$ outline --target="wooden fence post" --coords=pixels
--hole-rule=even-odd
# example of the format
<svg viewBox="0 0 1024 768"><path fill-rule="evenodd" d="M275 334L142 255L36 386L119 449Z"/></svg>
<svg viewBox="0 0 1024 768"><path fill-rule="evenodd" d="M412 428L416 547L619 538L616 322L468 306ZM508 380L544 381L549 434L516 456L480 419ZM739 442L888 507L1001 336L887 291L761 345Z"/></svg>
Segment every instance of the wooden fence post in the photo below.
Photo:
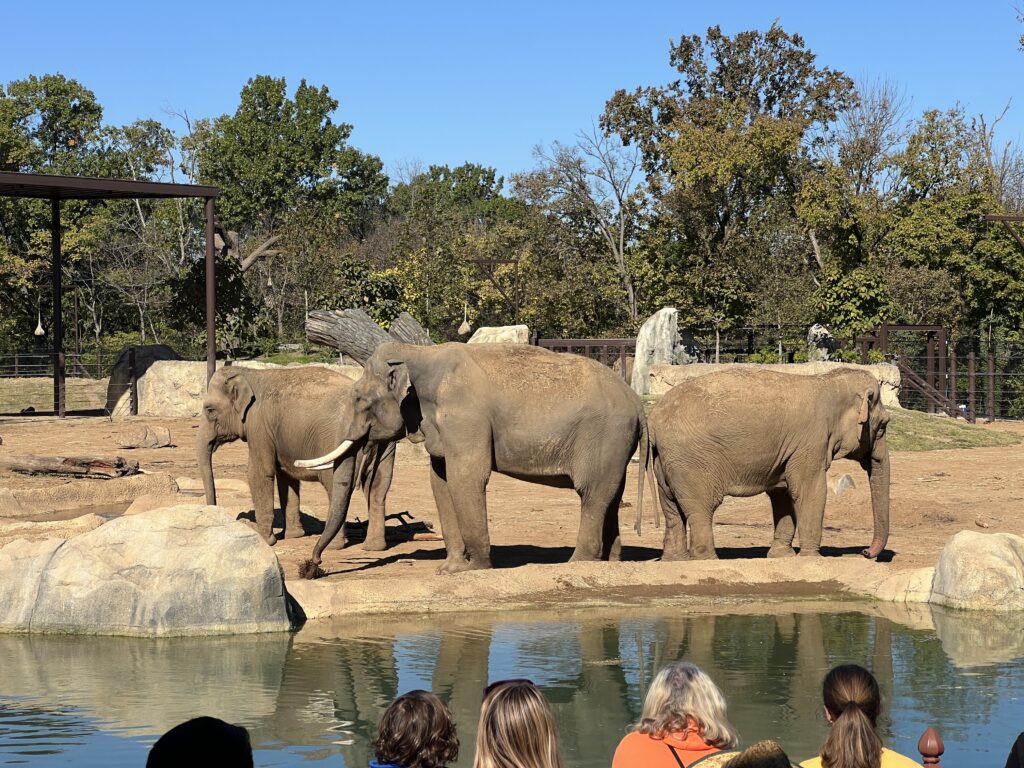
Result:
<svg viewBox="0 0 1024 768"><path fill-rule="evenodd" d="M135 347L129 347L128 356L130 384L130 413L133 417L138 415L138 392L137 383L136 362Z"/></svg>
<svg viewBox="0 0 1024 768"><path fill-rule="evenodd" d="M953 403L954 409L953 417L955 418L961 414L957 400L957 363L955 343L950 346L950 352L948 356L949 384L948 396Z"/></svg>
<svg viewBox="0 0 1024 768"><path fill-rule="evenodd" d="M944 751L944 743L939 733L932 727L928 727L924 732L920 738L917 746L922 758L923 765L940 765L940 758Z"/></svg>

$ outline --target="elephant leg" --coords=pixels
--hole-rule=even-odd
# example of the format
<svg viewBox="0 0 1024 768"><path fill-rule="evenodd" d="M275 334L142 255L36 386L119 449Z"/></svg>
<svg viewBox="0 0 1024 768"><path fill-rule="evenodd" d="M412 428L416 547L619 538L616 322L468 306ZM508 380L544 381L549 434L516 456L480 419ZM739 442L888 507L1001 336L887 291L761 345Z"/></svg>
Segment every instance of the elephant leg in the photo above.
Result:
<svg viewBox="0 0 1024 768"><path fill-rule="evenodd" d="M277 481L280 504L284 518L284 538L296 538L304 536L305 532L301 523L300 514L300 481L287 475L282 469L277 468Z"/></svg>
<svg viewBox="0 0 1024 768"><path fill-rule="evenodd" d="M447 554L446 560L438 570L439 573L452 573L468 569L469 563L466 552L466 546L462 536L447 483L447 469L445 460L441 458L431 457L431 486L438 512Z"/></svg>
<svg viewBox="0 0 1024 768"><path fill-rule="evenodd" d="M277 543L277 539L273 532L274 500L274 492L276 476L275 466L272 457L262 460L260 456L255 456L250 445L250 452L247 476L255 512L255 529L269 546L273 546Z"/></svg>
<svg viewBox="0 0 1024 768"><path fill-rule="evenodd" d="M621 543L619 527L619 509L625 485L625 476L619 479L597 480L578 490L581 500L581 517L576 546L570 562L599 560L621 560Z"/></svg>
<svg viewBox="0 0 1024 768"><path fill-rule="evenodd" d="M823 521L827 492L826 472L817 467L807 470L797 470L786 478L794 506L801 556L816 556L820 554Z"/></svg>
<svg viewBox="0 0 1024 768"><path fill-rule="evenodd" d="M487 569L491 567L490 546L486 506L486 488L490 472L489 464L486 472L482 472L469 465L469 460L464 459L460 462L463 468L458 471L448 471L447 476L447 486L465 548L465 552L469 559L461 570ZM448 569L443 572L450 573L452 569ZM453 460L452 465L459 466Z"/></svg>
<svg viewBox="0 0 1024 768"><path fill-rule="evenodd" d="M680 504L689 529L690 541L689 558L697 560L717 559L713 531L713 514L721 500L714 502L710 499L691 496L681 498Z"/></svg>
<svg viewBox="0 0 1024 768"><path fill-rule="evenodd" d="M775 488L766 492L771 500L774 526L774 537L773 542L767 554L769 558L796 556L796 553L792 546L795 533L795 511L793 501L787 488Z"/></svg>
<svg viewBox="0 0 1024 768"><path fill-rule="evenodd" d="M386 549L385 531L386 509L386 499L393 477L396 447L395 442L375 448L372 452L368 452L364 461L369 465L364 467L362 482L363 491L368 503L368 531L362 548L367 551L381 551Z"/></svg>
<svg viewBox="0 0 1024 768"><path fill-rule="evenodd" d="M660 460L654 460L654 471L659 491L659 499L666 524L664 536L662 560L668 561L689 559L686 534L686 520L665 476Z"/></svg>

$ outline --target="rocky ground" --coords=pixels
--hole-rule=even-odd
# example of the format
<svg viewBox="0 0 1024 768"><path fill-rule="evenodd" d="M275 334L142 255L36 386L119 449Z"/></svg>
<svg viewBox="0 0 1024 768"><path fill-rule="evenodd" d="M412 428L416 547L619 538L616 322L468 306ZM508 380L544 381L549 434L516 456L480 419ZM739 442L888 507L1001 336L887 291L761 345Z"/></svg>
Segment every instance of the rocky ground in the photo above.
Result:
<svg viewBox="0 0 1024 768"><path fill-rule="evenodd" d="M621 514L625 565L563 565L572 553L580 506L573 491L550 489L494 475L487 495L495 572L472 575L471 582L496 600L504 599L503 586L515 582L518 595L539 603L574 602L592 585L593 589L620 591L624 599L663 596L671 590L671 578L656 575L671 565L637 563L658 558L662 530L654 526L654 505L647 507L641 536L632 531L636 500L636 467L633 463ZM892 521L887 562L872 565L889 573L934 565L938 553L953 534L963 529L1024 535L1024 443L1006 446L894 453L892 463ZM826 584L841 572L846 580L870 577L858 552L871 540L871 514L867 482L857 464L839 460L828 474L831 489L843 474L850 474L856 486L828 499L823 544L824 563L787 566L764 558L771 536L771 515L767 498L727 499L716 515L716 542L722 563L671 564L672 571L685 572L694 591L703 591L709 598L736 593L729 580L742 584L742 592L763 597L802 594L794 582ZM144 419L147 424L168 427L175 445L171 448L126 450L116 448L116 437L133 425L94 417L57 420L37 417L0 419L3 454L116 454L139 461L144 470L180 478L197 478L194 456L195 421L184 419ZM441 541L406 541L379 553L364 552L359 545L324 553L325 579L316 582L316 593L336 592L331 601L343 600L351 588L371 602L386 584L387 598L447 600L447 593L432 576L445 555ZM439 530L424 456L403 442L388 504L390 528L396 531L402 522L425 524ZM100 517L86 525L63 512L34 516L38 528L8 520L0 521L0 544L14 537L66 535L102 523ZM121 481L67 480L0 473L0 487L15 491L71 484L77 498L100 498L102 484ZM247 451L243 442L222 447L213 459L218 478L244 480ZM309 556L314 538L280 540L275 549L290 582L295 582L298 564ZM320 487L304 483L302 504L309 533L317 532L326 509L326 495ZM240 514L252 508L246 493L223 493L221 503ZM978 429L1024 434L1024 424L1001 422ZM366 519L356 495L349 519Z"/></svg>

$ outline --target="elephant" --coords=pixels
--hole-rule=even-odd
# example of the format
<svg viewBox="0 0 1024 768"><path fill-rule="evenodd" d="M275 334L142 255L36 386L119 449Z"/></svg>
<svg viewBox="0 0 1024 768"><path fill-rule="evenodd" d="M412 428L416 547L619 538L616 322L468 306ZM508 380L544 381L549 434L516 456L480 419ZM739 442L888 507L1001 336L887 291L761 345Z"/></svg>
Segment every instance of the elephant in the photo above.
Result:
<svg viewBox="0 0 1024 768"><path fill-rule="evenodd" d="M256 528L268 544L274 545L277 540L272 531L275 478L285 519L285 538L304 536L299 513L300 481L319 481L328 493L330 505L326 526L314 549L313 559L319 564L321 553L344 525L358 462L360 483L368 504L368 529L363 549L385 550L385 502L394 471L395 442L373 443L365 441L335 468L329 467L318 471L294 468L294 460L309 453L324 451L333 446L340 427L351 420L353 405L353 381L340 374L321 367L261 370L227 366L217 371L209 382L197 437L197 458L208 504L217 504L211 456L220 445L240 439L248 443L248 478L256 514Z"/></svg>
<svg viewBox="0 0 1024 768"><path fill-rule="evenodd" d="M792 545L795 531L799 531L801 555L819 555L827 490L826 473L835 458L858 460L868 476L873 510L874 537L862 555L876 559L887 544L889 529L890 464L885 432L890 416L881 402L878 381L867 371L845 368L808 376L747 368L700 375L676 385L656 404L649 415L652 467L666 524L663 560L716 558L711 518L725 496L752 496L766 491L771 501L775 528L769 558L795 555Z"/></svg>
<svg viewBox="0 0 1024 768"><path fill-rule="evenodd" d="M450 343L427 347L387 342L374 350L353 390L355 408L339 433L340 443L330 454L298 463L305 467L316 467L337 459L362 440L393 440L407 435L412 442L422 442L430 458L432 488L448 553L440 574L491 567L485 491L491 472L549 486L575 489L581 500L581 518L573 560L619 559L621 549L618 513L628 465L639 443L645 468L648 454L646 423L640 398L611 369L591 359L525 345ZM643 478L640 474L638 519L642 509Z"/></svg>

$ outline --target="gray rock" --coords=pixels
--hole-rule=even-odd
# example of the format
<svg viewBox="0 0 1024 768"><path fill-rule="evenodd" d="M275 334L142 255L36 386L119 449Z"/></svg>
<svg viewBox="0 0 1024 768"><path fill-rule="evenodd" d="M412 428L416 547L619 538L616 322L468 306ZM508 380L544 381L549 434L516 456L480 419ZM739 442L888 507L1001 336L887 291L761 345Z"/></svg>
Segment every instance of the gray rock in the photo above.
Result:
<svg viewBox="0 0 1024 768"><path fill-rule="evenodd" d="M635 358L631 381L632 388L638 395L647 395L650 390L649 372L652 366L659 364L674 363L677 348L680 344L680 337L678 329L678 310L674 308L662 308L650 316L642 325L637 336Z"/></svg>
<svg viewBox="0 0 1024 768"><path fill-rule="evenodd" d="M281 568L275 555L258 534L219 507L183 505L117 519L72 539L41 542L12 541L0 551L0 631L151 636L238 634L289 630L294 624Z"/></svg>
<svg viewBox="0 0 1024 768"><path fill-rule="evenodd" d="M476 330L466 343L506 343L529 344L529 330L527 325L511 325L513 326L481 327Z"/></svg>
<svg viewBox="0 0 1024 768"><path fill-rule="evenodd" d="M965 530L958 533L949 541L940 554L935 569L929 602L959 609L998 611L1011 611L1024 610L1024 537L1006 533L983 533Z"/></svg>
<svg viewBox="0 0 1024 768"><path fill-rule="evenodd" d="M837 348L837 344L835 339L829 330L824 326L820 324L813 324L808 331L807 340L808 362L828 361Z"/></svg>
<svg viewBox="0 0 1024 768"><path fill-rule="evenodd" d="M47 513L62 513L70 510L92 508L123 508L139 496L145 494L172 494L180 490L168 473L147 473L112 479L75 479L69 482L39 488L17 489L10 491L0 488L0 517L17 518L21 517L44 518Z"/></svg>

